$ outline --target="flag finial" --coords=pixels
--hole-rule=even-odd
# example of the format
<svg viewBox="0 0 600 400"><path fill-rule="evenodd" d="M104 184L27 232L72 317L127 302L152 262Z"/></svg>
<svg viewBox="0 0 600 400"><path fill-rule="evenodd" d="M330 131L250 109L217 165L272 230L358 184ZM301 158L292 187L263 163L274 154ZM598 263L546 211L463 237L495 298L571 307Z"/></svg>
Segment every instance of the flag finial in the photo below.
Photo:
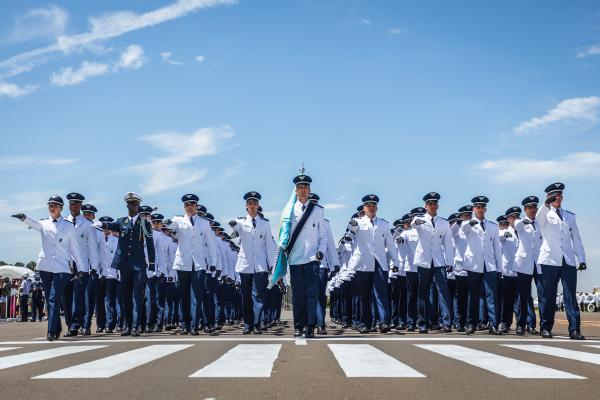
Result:
<svg viewBox="0 0 600 400"><path fill-rule="evenodd" d="M299 172L301 175L305 173L304 161L303 163L302 161L302 164L299 170Z"/></svg>

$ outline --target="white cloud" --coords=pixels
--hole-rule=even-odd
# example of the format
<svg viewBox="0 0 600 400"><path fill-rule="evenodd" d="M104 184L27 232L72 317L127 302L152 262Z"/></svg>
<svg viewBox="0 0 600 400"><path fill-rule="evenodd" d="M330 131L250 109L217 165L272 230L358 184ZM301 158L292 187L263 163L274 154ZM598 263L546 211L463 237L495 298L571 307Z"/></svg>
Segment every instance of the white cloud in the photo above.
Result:
<svg viewBox="0 0 600 400"><path fill-rule="evenodd" d="M143 164L131 167L131 169L143 175L142 189L149 194L161 192L176 187L187 185L199 181L205 177L208 171L204 168L192 167L192 163L201 157L214 155L232 146L231 140L234 136L233 128L226 126L219 128L202 128L191 134L172 132L157 133L145 136L140 139L167 154L158 158L154 158Z"/></svg>
<svg viewBox="0 0 600 400"><path fill-rule="evenodd" d="M359 24L367 26L371 26L372 25L372 21L368 19L363 17L364 18L360 18L358 22L359 22Z"/></svg>
<svg viewBox="0 0 600 400"><path fill-rule="evenodd" d="M60 35L53 44L15 55L7 59L0 61L0 79L17 75L49 62L53 55L57 53L66 53L80 47L99 41L117 37L130 32L153 26L185 16L204 8L235 4L237 0L179 0L168 5L140 14L129 11L118 11L107 13L97 17L89 18L90 29L84 33L72 35Z"/></svg>
<svg viewBox="0 0 600 400"><path fill-rule="evenodd" d="M400 35L404 33L404 29L403 29L400 27L393 27L388 30L388 33L391 35Z"/></svg>
<svg viewBox="0 0 600 400"><path fill-rule="evenodd" d="M160 55L161 57L163 62L166 63L173 65L181 65L184 63L177 61L171 59L172 55L172 53L170 52L164 51L166 52L161 52Z"/></svg>
<svg viewBox="0 0 600 400"><path fill-rule="evenodd" d="M590 56L600 55L600 44L596 44L598 45L593 45L581 51L580 51L576 54L576 58L584 58Z"/></svg>
<svg viewBox="0 0 600 400"><path fill-rule="evenodd" d="M561 101L558 105L549 111L544 115L540 117L535 117L527 121L523 122L512 130L517 134L526 134L535 133L547 128L557 128L559 123L586 122L597 123L600 104L600 97L594 96L589 97L573 98Z"/></svg>
<svg viewBox="0 0 600 400"><path fill-rule="evenodd" d="M63 68L58 72L53 73L50 77L50 84L57 86L66 86L79 84L91 77L106 74L109 70L108 64L104 64L92 62L84 61L79 68L74 70L72 67Z"/></svg>
<svg viewBox="0 0 600 400"><path fill-rule="evenodd" d="M66 165L74 163L78 160L74 159L66 158L47 158L40 156L13 156L11 157L4 157L0 158L0 169L17 169L24 168L32 166L53 166Z"/></svg>
<svg viewBox="0 0 600 400"><path fill-rule="evenodd" d="M337 203L326 203L321 205L326 209L330 210L337 209L346 208L347 206L347 204Z"/></svg>
<svg viewBox="0 0 600 400"><path fill-rule="evenodd" d="M29 10L24 14L15 18L15 25L13 31L7 36L6 43L16 43L28 41L41 38L55 39L57 36L62 35L64 31L70 15L63 9L55 5L50 4L49 6Z"/></svg>
<svg viewBox="0 0 600 400"><path fill-rule="evenodd" d="M121 53L119 61L115 64L115 69L138 69L142 67L149 59L144 55L144 51L142 47L138 45L130 45Z"/></svg>
<svg viewBox="0 0 600 400"><path fill-rule="evenodd" d="M205 56L201 55L195 57L195 61L198 61L196 62L201 63L205 61L206 60Z"/></svg>
<svg viewBox="0 0 600 400"><path fill-rule="evenodd" d="M569 154L559 158L546 160L526 159L510 159L488 160L477 165L473 168L478 172L485 174L490 174L495 181L501 183L510 183L518 181L526 181L530 182L547 181L552 179L559 180L567 178L600 178L600 153L592 152L582 152Z"/></svg>
<svg viewBox="0 0 600 400"><path fill-rule="evenodd" d="M37 90L40 87L36 85L27 85L23 87L20 87L14 84L0 81L0 97L5 96L13 98L20 97L31 93Z"/></svg>

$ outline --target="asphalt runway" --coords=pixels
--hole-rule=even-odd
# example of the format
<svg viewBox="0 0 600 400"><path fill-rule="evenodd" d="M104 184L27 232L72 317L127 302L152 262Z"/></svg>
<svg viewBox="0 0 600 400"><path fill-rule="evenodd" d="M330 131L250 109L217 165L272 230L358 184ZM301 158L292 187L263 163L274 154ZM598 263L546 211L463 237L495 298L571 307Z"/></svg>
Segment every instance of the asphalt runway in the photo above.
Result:
<svg viewBox="0 0 600 400"><path fill-rule="evenodd" d="M543 339L538 336L518 337L514 335L491 336L484 332L468 337L462 334L392 332L388 334L359 335L349 330L344 332L329 323L329 335L307 340L293 338L288 313L283 313L288 322L262 335L242 336L240 328L226 327L219 335L179 336L170 333L152 334L134 338L102 334L50 342L44 341L46 323L4 323L0 325L0 391L5 397L105 399L117 396L135 399L324 399L374 399L391 398L444 399L505 399L519 397L531 399L583 398L597 399L600 391L600 313L582 313L582 331L589 339L577 343L566 338L566 322L563 315L558 318L554 339Z"/></svg>

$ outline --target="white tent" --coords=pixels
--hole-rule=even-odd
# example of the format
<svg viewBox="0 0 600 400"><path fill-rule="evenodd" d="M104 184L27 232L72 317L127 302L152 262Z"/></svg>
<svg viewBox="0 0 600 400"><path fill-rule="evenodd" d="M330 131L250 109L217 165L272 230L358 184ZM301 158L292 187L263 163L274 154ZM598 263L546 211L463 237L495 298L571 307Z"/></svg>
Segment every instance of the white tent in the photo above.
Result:
<svg viewBox="0 0 600 400"><path fill-rule="evenodd" d="M24 267L20 267L9 265L0 266L0 277L4 278L7 277L11 279L20 279L24 277L33 277L35 273L29 269Z"/></svg>

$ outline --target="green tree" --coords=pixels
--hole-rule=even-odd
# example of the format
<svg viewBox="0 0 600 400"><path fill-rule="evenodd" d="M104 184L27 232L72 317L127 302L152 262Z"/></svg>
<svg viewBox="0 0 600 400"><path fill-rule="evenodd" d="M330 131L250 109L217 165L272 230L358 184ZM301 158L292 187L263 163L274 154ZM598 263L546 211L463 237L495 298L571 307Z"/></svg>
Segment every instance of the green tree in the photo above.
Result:
<svg viewBox="0 0 600 400"><path fill-rule="evenodd" d="M34 261L29 261L31 262L27 263L25 267L33 271L35 270L37 263Z"/></svg>
<svg viewBox="0 0 600 400"><path fill-rule="evenodd" d="M25 267L25 264L21 262L15 262L14 266L21 267Z"/></svg>
<svg viewBox="0 0 600 400"><path fill-rule="evenodd" d="M6 263L6 262L2 260L1 262L0 260L0 266L8 265L8 263Z"/></svg>

